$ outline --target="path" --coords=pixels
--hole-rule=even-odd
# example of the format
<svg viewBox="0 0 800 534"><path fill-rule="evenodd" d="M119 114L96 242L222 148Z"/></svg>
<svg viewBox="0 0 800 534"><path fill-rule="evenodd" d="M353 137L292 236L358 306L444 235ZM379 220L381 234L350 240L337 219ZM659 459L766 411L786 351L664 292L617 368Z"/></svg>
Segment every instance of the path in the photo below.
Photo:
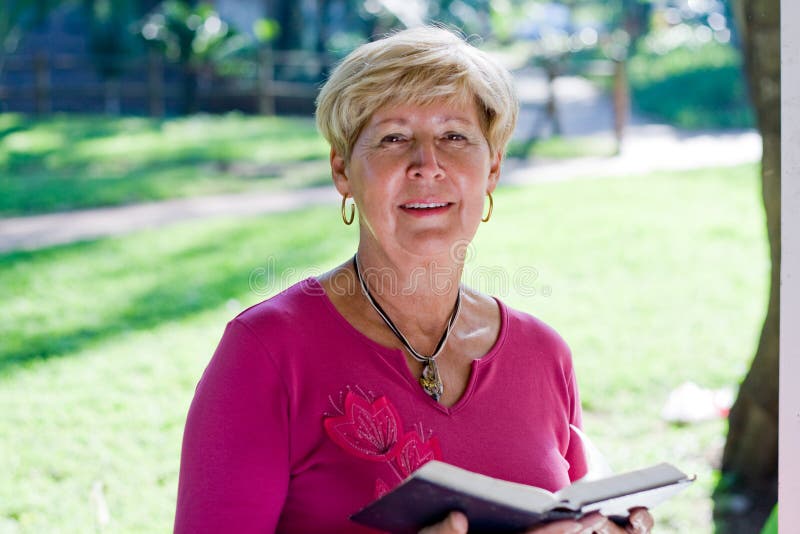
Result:
<svg viewBox="0 0 800 534"><path fill-rule="evenodd" d="M251 215L291 210L310 205L327 204L337 211L339 198L332 186L290 191L235 194L191 198L35 216L0 219L0 252L23 249L34 249L52 245L125 233L198 218ZM761 144L759 135L752 131L728 133L687 133L668 126L647 123L635 116L627 131L621 154L613 157L597 157L561 160L510 160L505 163L501 184L526 184L571 179L583 179L636 174L659 170L682 170L715 166L729 166L760 160ZM612 114L609 99L582 78L566 77L558 79L556 91L562 128L565 136L611 136ZM528 72L518 78L522 107L519 124L515 137L524 139L530 135L531 124L536 125L543 93L543 79L534 72Z"/></svg>

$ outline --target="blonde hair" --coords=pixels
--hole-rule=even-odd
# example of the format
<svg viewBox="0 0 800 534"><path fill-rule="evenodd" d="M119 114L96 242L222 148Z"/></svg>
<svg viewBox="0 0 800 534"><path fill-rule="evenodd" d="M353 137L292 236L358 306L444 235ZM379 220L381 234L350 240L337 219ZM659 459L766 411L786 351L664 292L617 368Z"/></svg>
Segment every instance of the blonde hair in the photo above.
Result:
<svg viewBox="0 0 800 534"><path fill-rule="evenodd" d="M476 102L484 135L493 154L503 151L515 127L519 106L510 73L491 59L486 53L469 44L462 38L443 28L427 26L401 31L379 40L362 45L349 54L334 70L318 95L316 113L317 127L333 148L347 161L358 136L375 111L387 104L398 102L424 106L438 99L454 100L460 102Z"/></svg>

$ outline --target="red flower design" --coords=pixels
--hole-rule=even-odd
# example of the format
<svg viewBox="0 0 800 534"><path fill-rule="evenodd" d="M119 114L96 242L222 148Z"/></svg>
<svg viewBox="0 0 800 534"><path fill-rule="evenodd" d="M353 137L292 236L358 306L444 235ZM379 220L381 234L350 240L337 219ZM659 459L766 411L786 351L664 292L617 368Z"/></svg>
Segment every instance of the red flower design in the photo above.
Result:
<svg viewBox="0 0 800 534"><path fill-rule="evenodd" d="M400 439L395 448L394 462L398 467L403 477L407 477L414 471L426 463L434 459L441 459L442 455L438 439L435 436L430 438L427 442L422 439L419 433L415 430L407 433Z"/></svg>
<svg viewBox="0 0 800 534"><path fill-rule="evenodd" d="M388 461L392 459L396 451L395 447L399 434L402 429L399 423L400 418L394 406L384 397L380 397L371 403L349 390L345 399L344 415L329 417L324 420L324 426L329 437L342 448L363 459L374 461Z"/></svg>

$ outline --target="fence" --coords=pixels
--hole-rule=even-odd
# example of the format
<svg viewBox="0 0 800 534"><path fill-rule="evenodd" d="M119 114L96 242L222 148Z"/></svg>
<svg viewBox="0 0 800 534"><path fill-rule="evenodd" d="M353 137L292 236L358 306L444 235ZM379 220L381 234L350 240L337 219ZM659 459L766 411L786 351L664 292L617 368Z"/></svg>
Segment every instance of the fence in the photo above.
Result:
<svg viewBox="0 0 800 534"><path fill-rule="evenodd" d="M249 57L238 58L227 66L232 73L223 73L209 66L189 69L165 61L160 54L153 52L137 57L122 57L108 56L101 58L105 67L114 66L115 76L101 77L96 56L39 53L29 56L12 56L7 58L0 74L0 110L44 114L57 111L149 114L155 116L185 111L186 99L192 99L192 111L206 111L215 112L237 110L266 114L283 113L310 113L319 85L333 62L329 57L304 51L275 51L263 49Z"/></svg>

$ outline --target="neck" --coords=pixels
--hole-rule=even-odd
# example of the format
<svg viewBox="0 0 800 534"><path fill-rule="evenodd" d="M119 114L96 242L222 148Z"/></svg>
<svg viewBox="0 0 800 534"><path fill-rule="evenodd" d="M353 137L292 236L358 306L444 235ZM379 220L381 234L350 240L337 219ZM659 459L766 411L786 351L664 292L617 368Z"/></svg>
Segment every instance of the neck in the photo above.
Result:
<svg viewBox="0 0 800 534"><path fill-rule="evenodd" d="M439 263L439 261L428 259L414 263L407 262L399 263L386 261L386 257L372 256L359 250L358 261L361 275L372 297L418 351L424 354L431 354L436 346L453 313L460 287L461 265ZM359 286L356 292L361 293ZM361 296L368 301L366 295Z"/></svg>
<svg viewBox="0 0 800 534"><path fill-rule="evenodd" d="M373 294L379 298L399 302L406 300L415 301L423 300L428 302L442 301L444 308L451 308L461 282L464 265L446 254L441 257L423 257L410 255L394 258L382 253L374 253L359 247L358 259L362 274Z"/></svg>

